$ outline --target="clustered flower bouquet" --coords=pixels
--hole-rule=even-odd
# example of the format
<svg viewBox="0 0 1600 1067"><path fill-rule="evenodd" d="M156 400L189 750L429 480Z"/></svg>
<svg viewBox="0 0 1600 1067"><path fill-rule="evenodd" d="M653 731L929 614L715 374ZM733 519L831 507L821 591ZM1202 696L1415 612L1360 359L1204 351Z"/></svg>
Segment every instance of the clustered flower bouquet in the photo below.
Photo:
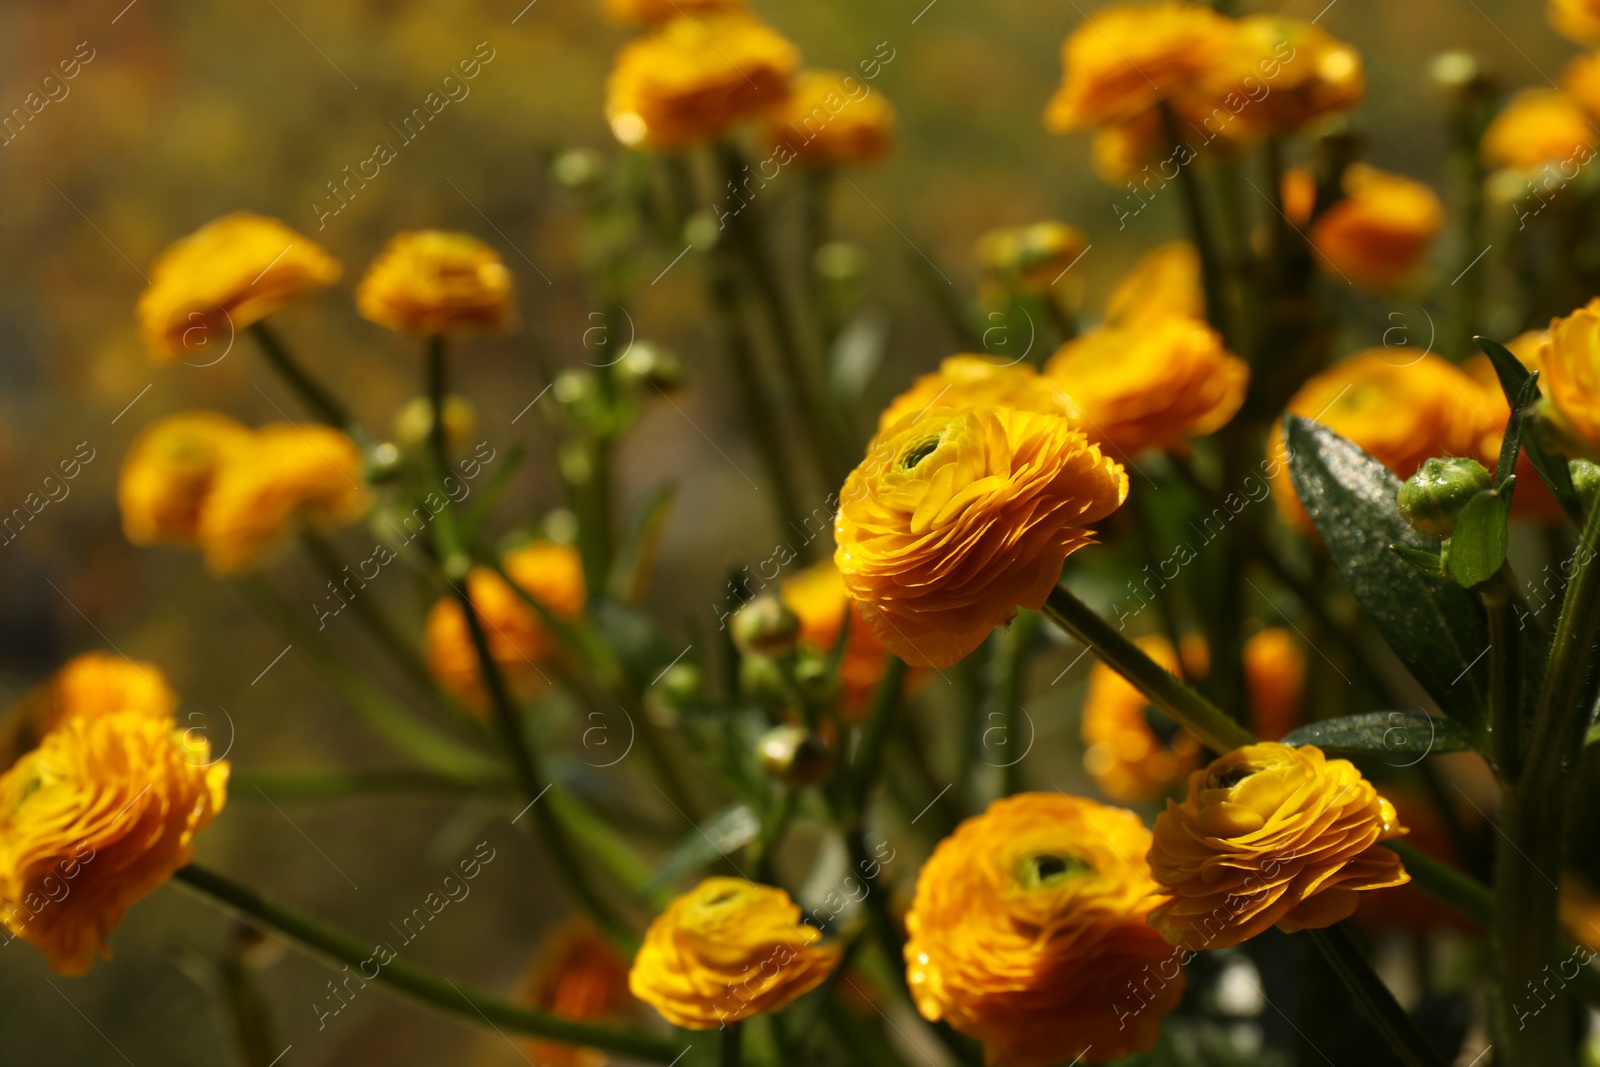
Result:
<svg viewBox="0 0 1600 1067"><path fill-rule="evenodd" d="M1600 507L1600 262L1595 225L1600 53L1575 58L1562 88L1507 93L1467 55L1442 55L1430 74L1453 131L1451 210L1428 186L1365 164L1350 113L1365 91L1360 56L1312 22L1177 3L1099 9L1068 37L1048 128L1092 131L1093 167L1118 187L1123 221L1163 195L1182 205L1188 239L1151 248L1097 313L1070 295L1087 238L1058 221L991 233L975 249L985 283L970 302L930 287L955 339L879 413L864 405L874 330L861 316L860 253L830 232L834 181L889 148L894 113L871 82L895 52L885 44L853 71L802 70L797 49L733 0L606 0L611 16L646 27L620 54L604 95L618 157L564 153L553 169L586 221L581 264L610 326L621 324L640 276L676 255L703 276L771 513L722 518L783 530L779 555L709 591L711 617L647 609L670 492L622 507L612 487L613 447L643 411L719 372L710 352L683 363L648 343L572 370L541 366L551 398L536 405L565 501L508 499L517 461L476 438L472 404L448 389L470 332L514 329L512 273L490 247L462 233L399 233L356 286L356 310L418 349L424 394L377 434L266 323L272 311L335 283L342 267L307 237L254 214L223 217L171 246L154 265L137 316L155 359L200 361L221 332L246 331L303 403L307 420L250 428L217 411L183 413L149 425L123 459L118 502L130 541L194 547L317 662L329 685L419 777L500 798L567 897L529 905L572 914L516 991L476 991L191 862L194 839L225 809L229 765L174 718L178 700L156 665L87 650L10 713L0 745L0 922L66 976L86 973L132 905L170 879L340 969L333 990L374 985L523 1039L528 1062L700 1064L1407 1064L1577 1065L1600 991L1596 845ZM1031 773L1062 734L1034 735L1025 706L1046 662L1064 678L1084 656L1080 796ZM1435 343L1356 348L1393 293L1439 313ZM293 545L326 571L328 596L308 617L273 593L270 562ZM625 714L639 751L602 767L570 758L592 715ZM322 623L347 610L394 661L392 679L353 669ZM985 323L1021 317L1054 334L1055 350L1011 359L984 347ZM1552 0L1551 24L1579 42L1600 43L1593 0ZM390 567L430 593L432 607L406 615L376 579ZM762 191L793 182L800 225L780 233ZM671 840L626 813L650 809L681 827ZM431 716L395 698L391 686L427 694ZM240 1029L248 1063L261 1047L259 1021ZM1449 218L1451 255L1429 256Z"/></svg>

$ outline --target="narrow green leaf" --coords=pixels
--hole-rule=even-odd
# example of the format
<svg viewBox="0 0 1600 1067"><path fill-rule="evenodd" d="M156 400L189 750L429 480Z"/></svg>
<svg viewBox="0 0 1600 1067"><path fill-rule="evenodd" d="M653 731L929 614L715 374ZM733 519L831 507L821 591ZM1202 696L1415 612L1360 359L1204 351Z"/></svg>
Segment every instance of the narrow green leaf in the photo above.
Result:
<svg viewBox="0 0 1600 1067"><path fill-rule="evenodd" d="M1524 420L1532 420L1532 433L1525 422L1515 428L1521 448L1542 480L1549 486L1569 518L1581 525L1585 514L1573 488L1565 457L1546 443L1538 425L1540 420L1529 411L1524 414ZM1519 406L1519 397L1530 378L1536 378L1504 345L1484 337L1476 337L1477 343L1491 361L1514 418ZM1524 409L1541 395L1536 388ZM1507 437L1512 437L1512 430L1508 427Z"/></svg>
<svg viewBox="0 0 1600 1067"><path fill-rule="evenodd" d="M1470 589L1493 577L1504 561L1508 544L1508 526L1511 502L1509 492L1503 493L1498 490L1484 490L1469 500L1458 518L1455 532L1448 542L1446 554L1446 569L1452 579L1464 589ZM1514 474L1505 483L1508 490L1515 486Z"/></svg>
<svg viewBox="0 0 1600 1067"><path fill-rule="evenodd" d="M1530 406L1539 397L1538 372L1528 376L1511 404L1511 414L1503 438L1495 475L1496 488L1500 488L1506 480L1513 475L1519 451L1521 435Z"/></svg>
<svg viewBox="0 0 1600 1067"><path fill-rule="evenodd" d="M651 893L707 865L755 840L761 830L761 820L750 807L741 803L724 809L690 832L662 861L644 888L645 893Z"/></svg>
<svg viewBox="0 0 1600 1067"><path fill-rule="evenodd" d="M1526 381L1532 374L1511 351L1501 343L1478 335L1474 339L1480 348L1491 361L1508 404L1514 408L1516 399Z"/></svg>
<svg viewBox="0 0 1600 1067"><path fill-rule="evenodd" d="M1301 727L1283 738L1283 743L1293 745L1314 745L1330 754L1375 754L1387 756L1392 765L1408 766L1427 756L1473 750L1472 734L1456 721L1414 710L1371 712L1326 720Z"/></svg>

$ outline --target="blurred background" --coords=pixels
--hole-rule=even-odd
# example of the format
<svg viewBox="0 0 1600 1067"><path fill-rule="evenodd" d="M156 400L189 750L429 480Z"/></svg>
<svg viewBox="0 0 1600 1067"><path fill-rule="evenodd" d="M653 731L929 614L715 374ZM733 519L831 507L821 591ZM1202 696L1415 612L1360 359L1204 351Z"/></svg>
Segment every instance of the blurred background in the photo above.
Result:
<svg viewBox="0 0 1600 1067"><path fill-rule="evenodd" d="M533 352L576 366L592 351L595 299L582 278L579 204L549 176L558 152L587 145L610 166L619 155L601 116L604 76L627 31L604 24L592 0L350 0L333 4L294 0L53 0L0 5L0 115L12 115L0 152L0 513L20 505L65 458L92 456L76 479L0 549L0 695L19 695L76 652L102 648L160 664L185 700L184 712L242 772L333 765L384 767L394 758L334 700L301 657L250 613L235 588L207 577L194 554L133 548L121 537L115 475L131 438L156 417L194 407L216 407L252 424L305 415L245 339L211 366L152 365L137 338L133 310L151 260L170 241L234 209L274 215L324 245L346 264L338 287L275 318L280 333L376 428L419 390L420 350L355 315L351 288L391 233L422 227L468 231L496 247L518 279L521 331L464 345L457 388L477 404L481 437L503 450L524 442L531 455L504 507L507 523L532 522L560 502L547 440L522 412L548 385ZM1141 252L1178 234L1177 197L1164 197L1118 232L1116 191L1090 173L1086 137L1052 137L1039 119L1059 76L1058 44L1089 8L1069 0L901 0L768 3L756 6L814 65L850 69L886 44L893 57L873 84L899 109L897 150L837 189L835 232L860 246L866 266L864 304L889 325L882 361L866 385L868 411L957 347L927 297L929 266L965 301L977 283L971 248L983 230L1055 217L1082 227L1093 246L1072 275L1090 308ZM269 802L245 788L198 844L202 861L365 936L380 937L482 841L497 851L465 902L451 906L407 952L417 961L486 988L509 992L564 908L530 845L498 807L412 797ZM629 502L670 481L679 492L650 600L659 618L704 620L730 569L767 558L780 535L739 470L757 470L705 305L701 256L642 258L630 311L639 336L675 350L686 375L674 405L653 406L619 449L619 493ZM172 885L134 909L113 944L117 957L79 981L57 978L28 946L0 950L0 1064L233 1064L211 988L226 921ZM1483 56L1510 87L1547 84L1576 49L1546 28L1540 5L1500 0L1314 0L1281 8L1355 45L1365 57L1370 91L1357 115L1374 163L1443 187L1444 131L1426 63L1436 52L1461 48ZM510 1041L368 991L319 1031L317 1010L333 972L292 954L265 972L266 996L290 1065L522 1063ZM1031 709L1041 725L1031 774L1081 775L1076 731L1048 727L1050 702L1070 699L1065 685ZM392 127L475 53L482 71L414 140L403 144ZM333 216L329 187L384 141L399 145L397 157ZM290 557L268 576L296 604L319 597L320 581ZM79 71L35 114L42 79L75 58ZM1348 338L1346 347L1378 345L1391 308L1365 308L1373 336ZM770 196L777 222L798 203L788 174Z"/></svg>

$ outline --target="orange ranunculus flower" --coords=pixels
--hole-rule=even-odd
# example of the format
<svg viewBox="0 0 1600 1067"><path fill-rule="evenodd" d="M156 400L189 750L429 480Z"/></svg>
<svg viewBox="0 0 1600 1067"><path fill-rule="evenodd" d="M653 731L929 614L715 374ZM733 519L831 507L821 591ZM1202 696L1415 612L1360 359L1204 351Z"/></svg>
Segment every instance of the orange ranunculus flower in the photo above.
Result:
<svg viewBox="0 0 1600 1067"><path fill-rule="evenodd" d="M713 1029L781 1008L823 982L841 959L837 945L821 945L822 931L801 922L801 911L784 890L729 877L712 877L672 901L650 925L628 976L631 993L657 1009L672 1025L695 1030Z"/></svg>
<svg viewBox="0 0 1600 1067"><path fill-rule="evenodd" d="M652 25L665 22L681 15L701 15L720 11L741 9L745 6L743 0L602 0L602 10L606 17L612 21L627 25Z"/></svg>
<svg viewBox="0 0 1600 1067"><path fill-rule="evenodd" d="M1559 913L1561 924L1573 940L1594 953L1600 954L1600 895L1595 892L1588 881L1580 876L1569 874L1563 879L1559 899Z"/></svg>
<svg viewBox="0 0 1600 1067"><path fill-rule="evenodd" d="M1549 0L1546 11L1551 26L1564 36L1581 44L1590 45L1600 44L1600 3L1595 0Z"/></svg>
<svg viewBox="0 0 1600 1067"><path fill-rule="evenodd" d="M636 1004L628 989L628 963L593 925L582 919L567 922L551 936L517 991L515 1001L574 1021L595 1021L627 1015ZM607 1057L596 1050L537 1039L524 1042L525 1054L539 1067L602 1067Z"/></svg>
<svg viewBox="0 0 1600 1067"><path fill-rule="evenodd" d="M1316 420L1354 442L1403 479L1416 472L1427 458L1454 456L1482 458L1485 439L1496 431L1485 389L1462 369L1434 355L1409 356L1404 349L1370 349L1352 356L1306 382L1288 403L1287 412ZM1311 527L1294 491L1286 463L1280 465L1272 480L1282 518L1306 530ZM1274 449L1282 439L1281 421L1270 432Z"/></svg>
<svg viewBox="0 0 1600 1067"><path fill-rule="evenodd" d="M1404 884L1411 879L1395 853L1376 845L1406 833L1392 808L1346 759L1328 760L1318 748L1266 742L1238 748L1190 775L1188 794L1181 804L1170 800L1156 822L1148 862L1166 898L1150 914L1150 924L1174 944L1195 951L1236 946L1275 925L1287 932L1330 926L1354 913L1360 891Z"/></svg>
<svg viewBox="0 0 1600 1067"><path fill-rule="evenodd" d="M1045 375L1066 394L1075 417L1092 438L1127 458L1148 447L1182 450L1191 436L1210 434L1226 424L1242 404L1249 381L1249 366L1225 348L1220 336L1201 320L1174 315L1126 327L1099 327L1062 346L1046 365Z"/></svg>
<svg viewBox="0 0 1600 1067"><path fill-rule="evenodd" d="M270 424L256 431L248 445L219 468L201 511L198 539L210 568L220 574L237 573L254 567L300 525L331 526L350 523L364 515L372 501L363 484L360 447L344 432L319 424Z"/></svg>
<svg viewBox="0 0 1600 1067"><path fill-rule="evenodd" d="M1049 220L1022 227L991 230L980 237L976 249L978 260L983 267L1023 291L1038 293L1047 291L1087 248L1087 238L1081 230L1057 221Z"/></svg>
<svg viewBox="0 0 1600 1067"><path fill-rule="evenodd" d="M70 659L47 681L26 694L0 721L0 772L12 765L63 721L122 712L134 712L165 720L175 713L179 700L161 669L154 664L91 651Z"/></svg>
<svg viewBox="0 0 1600 1067"><path fill-rule="evenodd" d="M854 74L835 70L805 69L793 77L791 93L766 114L766 137L777 153L776 160L781 166L795 160L803 166L828 166L877 160L887 153L891 145L895 114L884 96Z"/></svg>
<svg viewBox="0 0 1600 1067"><path fill-rule="evenodd" d="M492 658L517 689L528 689L539 675L537 665L551 654L554 642L542 617L491 568L477 567L468 576L466 590L480 618ZM560 620L574 620L581 614L587 597L581 557L571 545L536 540L511 552L502 560L505 572L521 589ZM425 653L430 669L442 684L475 708L485 707L479 661L459 599L452 594L442 597L430 608L425 625Z"/></svg>
<svg viewBox="0 0 1600 1067"><path fill-rule="evenodd" d="M1252 15L1238 21L1238 32L1247 50L1258 57L1257 72L1267 91L1240 111L1240 118L1254 128L1278 132L1296 132L1322 117L1352 109L1364 97L1365 83L1360 55L1349 45L1334 39L1313 23L1271 15Z"/></svg>
<svg viewBox="0 0 1600 1067"><path fill-rule="evenodd" d="M427 230L396 234L369 267L356 290L357 311L365 318L394 331L425 335L465 330L500 332L507 330L514 320L511 276L497 252L469 235L445 231Z"/></svg>
<svg viewBox="0 0 1600 1067"><path fill-rule="evenodd" d="M938 845L920 873L907 924L907 980L920 1014L984 1042L987 1062L995 1067L1045 1067L1066 1062L1103 1063L1155 1046L1163 1017L1178 1005L1186 980L1172 949L1146 922L1158 895L1145 856L1152 836L1135 813L1058 793L1024 793L994 801L984 814L968 819Z"/></svg>
<svg viewBox="0 0 1600 1067"><path fill-rule="evenodd" d="M1095 128L1091 142L1091 163L1095 174L1109 184L1119 184L1144 170L1146 191L1151 192L1148 168L1159 160L1163 151L1169 147L1169 141L1158 111L1150 110L1125 121L1105 124Z"/></svg>
<svg viewBox="0 0 1600 1067"><path fill-rule="evenodd" d="M1408 280L1422 264L1427 249L1444 224L1444 210L1438 196L1424 184L1362 164L1352 164L1346 171L1342 182L1344 197L1330 206L1312 226L1310 237L1313 247L1333 270L1358 287L1389 289Z"/></svg>
<svg viewBox="0 0 1600 1067"><path fill-rule="evenodd" d="M1252 731L1265 740L1276 741L1298 727L1306 669L1306 654L1284 627L1265 627L1244 642L1243 662L1249 697Z"/></svg>
<svg viewBox="0 0 1600 1067"><path fill-rule="evenodd" d="M220 470L251 444L251 431L226 415L198 410L164 418L148 426L135 441L124 460L117 490L125 535L131 543L142 545L164 542L192 545L198 543L201 512Z"/></svg>
<svg viewBox="0 0 1600 1067"><path fill-rule="evenodd" d="M858 606L849 598L844 581L833 561L825 560L800 572L781 585L780 598L799 620L799 643L825 655L830 655L836 646L848 615L849 628L839 666L843 710L847 718L858 718L866 712L887 665L888 651Z"/></svg>
<svg viewBox="0 0 1600 1067"><path fill-rule="evenodd" d="M147 895L192 858L191 840L225 804L228 763L211 760L206 741L176 728L170 719L135 711L66 719L0 777L0 921L11 934L36 944L59 974L74 976L87 973L97 953L109 954L107 939L133 903Z"/></svg>
<svg viewBox="0 0 1600 1067"><path fill-rule="evenodd" d="M234 331L242 330L280 308L335 282L342 271L338 262L314 242L274 219L243 212L221 217L169 246L151 266L149 285L140 296L137 309L141 333L152 356L163 364L190 355L210 361L221 358Z"/></svg>
<svg viewBox="0 0 1600 1067"><path fill-rule="evenodd" d="M1104 662L1096 661L1090 673L1079 729L1085 746L1084 766L1103 794L1115 801L1134 802L1158 796L1185 779L1197 764L1201 744L1192 734L1173 725L1165 717L1151 720L1149 699ZM1168 672L1183 676L1178 654L1168 639L1154 634L1138 638L1136 644Z"/></svg>
<svg viewBox="0 0 1600 1067"><path fill-rule="evenodd" d="M1573 58L1564 72L1561 82L1561 88L1580 104L1591 115L1600 115L1600 53L1588 52Z"/></svg>
<svg viewBox="0 0 1600 1067"><path fill-rule="evenodd" d="M888 649L913 666L949 667L979 646L994 626L1010 620L1019 607L1041 608L1068 554L1093 540L1087 525L1109 515L1125 500L1129 482L1121 465L1108 458L1069 419L1056 414L999 407L964 409L941 407L897 421L875 437L863 462L847 477L835 523L836 561L850 596L858 602Z"/></svg>
<svg viewBox="0 0 1600 1067"><path fill-rule="evenodd" d="M1566 316L1552 320L1549 338L1541 345L1537 359L1543 373L1541 381L1546 393L1544 408L1575 449L1582 449L1593 455L1600 455L1600 297Z"/></svg>
<svg viewBox="0 0 1600 1067"><path fill-rule="evenodd" d="M799 67L800 55L793 45L771 28L744 11L727 11L702 16L673 18L651 33L628 44L618 54L606 88L606 116L615 137L625 146L678 149L719 137L740 120L781 102L790 91L790 78Z"/></svg>
<svg viewBox="0 0 1600 1067"><path fill-rule="evenodd" d="M1186 241L1173 241L1159 246L1143 256L1132 271L1120 280L1106 301L1104 323L1113 327L1134 327L1175 316L1204 320L1205 310L1198 254L1194 246Z"/></svg>
<svg viewBox="0 0 1600 1067"><path fill-rule="evenodd" d="M1315 208L1317 189L1316 181L1310 170L1302 167L1294 167L1285 171L1280 188L1281 201L1284 214L1291 224L1298 228L1304 228L1310 220Z"/></svg>
<svg viewBox="0 0 1600 1067"><path fill-rule="evenodd" d="M907 418L917 417L935 408L978 409L998 407L1066 415L1068 408L1066 399L1058 388L1027 363L1003 361L987 355L961 354L945 358L936 371L918 377L907 390L892 400L880 415L877 432L881 435L894 425Z"/></svg>
<svg viewBox="0 0 1600 1067"><path fill-rule="evenodd" d="M1596 132L1586 111L1575 98L1557 89L1533 88L1519 91L1491 122L1482 137L1478 149L1487 166L1535 170L1545 165L1579 158L1582 162L1592 157L1596 143Z"/></svg>

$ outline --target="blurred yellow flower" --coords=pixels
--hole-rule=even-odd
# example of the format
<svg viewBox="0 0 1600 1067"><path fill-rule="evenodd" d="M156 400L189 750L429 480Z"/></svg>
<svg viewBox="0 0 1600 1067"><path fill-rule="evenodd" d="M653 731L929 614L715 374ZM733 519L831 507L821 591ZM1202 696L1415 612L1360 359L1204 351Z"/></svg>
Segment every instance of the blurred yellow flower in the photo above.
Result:
<svg viewBox="0 0 1600 1067"><path fill-rule="evenodd" d="M998 407L969 410L938 408L899 421L875 438L864 461L847 477L835 523L836 561L847 587L890 650L914 666L948 667L978 647L993 627L1014 617L1018 606L1039 609L1054 585L1067 555L1093 540L1087 525L1111 514L1125 499L1129 482L1121 465L1106 457L1070 420L1055 414Z"/></svg>
<svg viewBox="0 0 1600 1067"><path fill-rule="evenodd" d="M554 642L542 617L504 580L489 567L477 567L467 577L467 592L481 620L492 658L513 686L523 691L536 684L539 663L550 655ZM587 597L581 557L571 545L537 540L508 553L501 564L514 583L560 620L574 620L581 614ZM425 623L425 655L431 671L445 687L478 710L486 707L478 656L458 597L446 594L431 607Z"/></svg>
<svg viewBox="0 0 1600 1067"><path fill-rule="evenodd" d="M1317 187L1315 178L1307 168L1295 167L1285 171L1280 189L1283 214L1293 226L1303 229L1310 220L1316 205Z"/></svg>
<svg viewBox="0 0 1600 1067"><path fill-rule="evenodd" d="M251 445L251 431L226 415L203 410L169 416L145 427L124 458L118 485L118 498L125 535L132 544L173 543L192 546L198 543L202 510L220 470Z"/></svg>
<svg viewBox="0 0 1600 1067"><path fill-rule="evenodd" d="M1588 114L1575 98L1560 90L1532 87L1516 93L1485 130L1478 149L1487 166L1534 170L1547 164L1574 160L1582 162L1593 156L1597 135Z"/></svg>
<svg viewBox="0 0 1600 1067"><path fill-rule="evenodd" d="M606 17L612 21L627 25L650 25L668 21L680 15L698 15L727 10L735 10L744 8L744 0L602 0L601 6Z"/></svg>
<svg viewBox="0 0 1600 1067"><path fill-rule="evenodd" d="M785 165L791 158L803 166L817 167L873 161L885 155L891 147L895 113L885 97L856 75L835 70L805 69L793 77L791 93L766 113L766 134L768 142L780 152L776 159ZM790 156L781 154L785 146Z"/></svg>
<svg viewBox="0 0 1600 1067"><path fill-rule="evenodd" d="M177 729L170 720L135 711L67 719L0 777L0 922L14 935L36 944L60 975L86 974L98 952L108 955L107 940L132 904L155 889L192 858L191 840L224 807L229 769L226 761L212 761L205 740Z"/></svg>
<svg viewBox="0 0 1600 1067"><path fill-rule="evenodd" d="M1159 246L1143 256L1132 271L1117 283L1106 303L1104 321L1106 326L1132 327L1174 316L1203 320L1205 312L1198 253L1193 245L1186 241L1173 241Z"/></svg>
<svg viewBox="0 0 1600 1067"><path fill-rule="evenodd" d="M803 570L781 584L780 599L798 617L800 628L799 643L824 655L832 655L848 615L849 628L839 665L842 705L845 717L853 719L865 714L887 664L888 652L859 607L848 596L843 578L832 560L826 560Z"/></svg>
<svg viewBox="0 0 1600 1067"><path fill-rule="evenodd" d="M364 318L395 331L425 335L467 330L501 332L509 328L514 318L511 275L496 252L471 236L452 232L429 230L400 233L393 237L370 266L355 292L358 311Z"/></svg>
<svg viewBox="0 0 1600 1067"><path fill-rule="evenodd" d="M1135 802L1158 796L1182 780L1196 767L1200 749L1199 739L1162 718L1156 721L1166 728L1167 737L1158 732L1148 715L1149 699L1113 669L1098 659L1092 667L1083 704L1080 727L1085 749L1083 765L1103 794L1114 801ZM1168 672L1184 676L1177 653L1165 637L1149 635L1136 639L1137 646Z"/></svg>
<svg viewBox="0 0 1600 1067"><path fill-rule="evenodd" d="M1258 57L1257 70L1268 91L1241 112L1241 119L1253 128L1275 132L1296 132L1322 117L1354 108L1366 93L1361 57L1352 46L1336 40L1312 23L1271 15L1253 15L1238 21L1238 31L1244 50Z"/></svg>
<svg viewBox="0 0 1600 1067"><path fill-rule="evenodd" d="M994 801L984 814L968 819L938 845L920 873L907 924L907 980L920 1014L984 1042L986 1062L997 1067L1047 1067L1068 1062L1103 1063L1154 1047L1164 1018L1180 1001L1186 980L1172 949L1146 922L1158 896L1145 856L1152 837L1135 813L1058 793L1024 793Z"/></svg>
<svg viewBox="0 0 1600 1067"><path fill-rule="evenodd" d="M778 1010L824 981L841 959L837 945L820 945L821 931L800 921L801 911L784 890L736 878L712 877L672 901L650 925L629 974L629 988L635 996L656 1008L672 1025L695 1030L715 1029L761 1013Z"/></svg>
<svg viewBox="0 0 1600 1067"><path fill-rule="evenodd" d="M350 523L364 515L372 501L363 483L360 448L344 432L319 424L270 424L256 431L248 446L230 457L217 472L201 512L198 537L209 567L219 574L237 573L254 567L300 525L332 526Z"/></svg>
<svg viewBox="0 0 1600 1067"><path fill-rule="evenodd" d="M1285 627L1266 627L1251 636L1243 647L1243 660L1248 690L1252 731L1265 740L1276 741L1300 725L1300 707L1306 671L1306 655Z"/></svg>
<svg viewBox="0 0 1600 1067"><path fill-rule="evenodd" d="M945 358L936 371L918 377L907 390L892 400L880 415L877 431L880 435L904 419L920 416L934 408L975 409L997 407L1061 414L1068 412L1067 402L1057 387L1026 363L1006 361L989 355L961 354Z"/></svg>
<svg viewBox="0 0 1600 1067"><path fill-rule="evenodd" d="M515 1001L575 1021L597 1021L627 1014L635 1002L628 990L628 963L592 924L581 919L568 921L550 936L516 993ZM602 1067L607 1058L597 1050L535 1039L523 1043L528 1059L541 1067Z"/></svg>
<svg viewBox="0 0 1600 1067"><path fill-rule="evenodd" d="M1331 205L1314 223L1310 236L1314 248L1335 272L1357 286L1378 289L1392 288L1410 279L1421 265L1428 248L1444 224L1444 211L1438 196L1424 184L1362 164L1352 164L1346 171L1342 181L1344 197Z"/></svg>
<svg viewBox="0 0 1600 1067"><path fill-rule="evenodd" d="M1580 104L1591 115L1600 115L1600 53L1588 52L1575 57L1569 62L1561 81L1561 88Z"/></svg>
<svg viewBox="0 0 1600 1067"><path fill-rule="evenodd" d="M1212 433L1227 423L1242 404L1249 381L1249 366L1225 348L1220 336L1202 321L1177 314L1124 327L1101 326L1062 346L1046 365L1045 374L1067 397L1074 417L1093 439L1126 458L1148 447L1184 450L1190 437Z"/></svg>
<svg viewBox="0 0 1600 1067"><path fill-rule="evenodd" d="M62 721L121 712L134 712L162 719L170 718L178 707L178 698L161 669L154 664L99 652L89 652L76 656L61 667L51 678L22 697L0 720L0 772L33 748Z"/></svg>
<svg viewBox="0 0 1600 1067"><path fill-rule="evenodd" d="M159 362L170 362L188 354L219 359L229 337L280 308L335 282L342 268L322 247L274 219L241 212L219 218L168 247L151 266L149 283L136 305L141 333L151 354Z"/></svg>
<svg viewBox="0 0 1600 1067"><path fill-rule="evenodd" d="M1049 220L1022 227L991 230L980 237L976 249L978 261L987 270L1026 292L1046 292L1086 250L1088 242L1082 230L1057 221Z"/></svg>
<svg viewBox="0 0 1600 1067"><path fill-rule="evenodd" d="M1556 31L1576 42L1587 45L1600 45L1600 3L1595 0L1549 0L1546 10L1548 20Z"/></svg>
<svg viewBox="0 0 1600 1067"><path fill-rule="evenodd" d="M1491 467L1496 460L1485 454L1486 441L1498 446L1498 430L1492 419L1493 404L1482 385L1458 367L1432 354L1410 356L1405 348L1363 350L1307 381L1290 400L1286 412L1309 418L1336 431L1372 455L1402 479L1410 477L1428 458L1456 456L1486 460ZM1271 481L1283 519L1308 530L1311 523L1298 502L1286 464L1280 464ZM1269 448L1276 449L1283 438L1281 421L1271 431Z"/></svg>
<svg viewBox="0 0 1600 1067"><path fill-rule="evenodd" d="M1567 432L1573 445L1586 449L1592 454L1600 454L1600 297L1564 317L1552 320L1548 339L1540 347L1537 362L1543 373L1541 382L1546 392L1546 406L1558 427Z"/></svg>
<svg viewBox="0 0 1600 1067"><path fill-rule="evenodd" d="M676 149L718 138L736 122L780 102L788 95L790 78L799 67L800 57L794 46L775 31L744 11L727 11L702 16L673 18L651 33L628 44L618 54L606 88L606 116L615 137L625 146Z"/></svg>
<svg viewBox="0 0 1600 1067"><path fill-rule="evenodd" d="M1393 809L1347 760L1327 760L1318 748L1265 742L1237 749L1190 775L1188 794L1181 804L1171 800L1155 824L1149 860L1155 879L1167 897L1151 913L1149 923L1174 944L1195 951L1236 946L1275 925L1286 932L1327 927L1353 914L1361 891L1400 885L1411 880L1395 853L1377 845L1405 833Z"/></svg>

